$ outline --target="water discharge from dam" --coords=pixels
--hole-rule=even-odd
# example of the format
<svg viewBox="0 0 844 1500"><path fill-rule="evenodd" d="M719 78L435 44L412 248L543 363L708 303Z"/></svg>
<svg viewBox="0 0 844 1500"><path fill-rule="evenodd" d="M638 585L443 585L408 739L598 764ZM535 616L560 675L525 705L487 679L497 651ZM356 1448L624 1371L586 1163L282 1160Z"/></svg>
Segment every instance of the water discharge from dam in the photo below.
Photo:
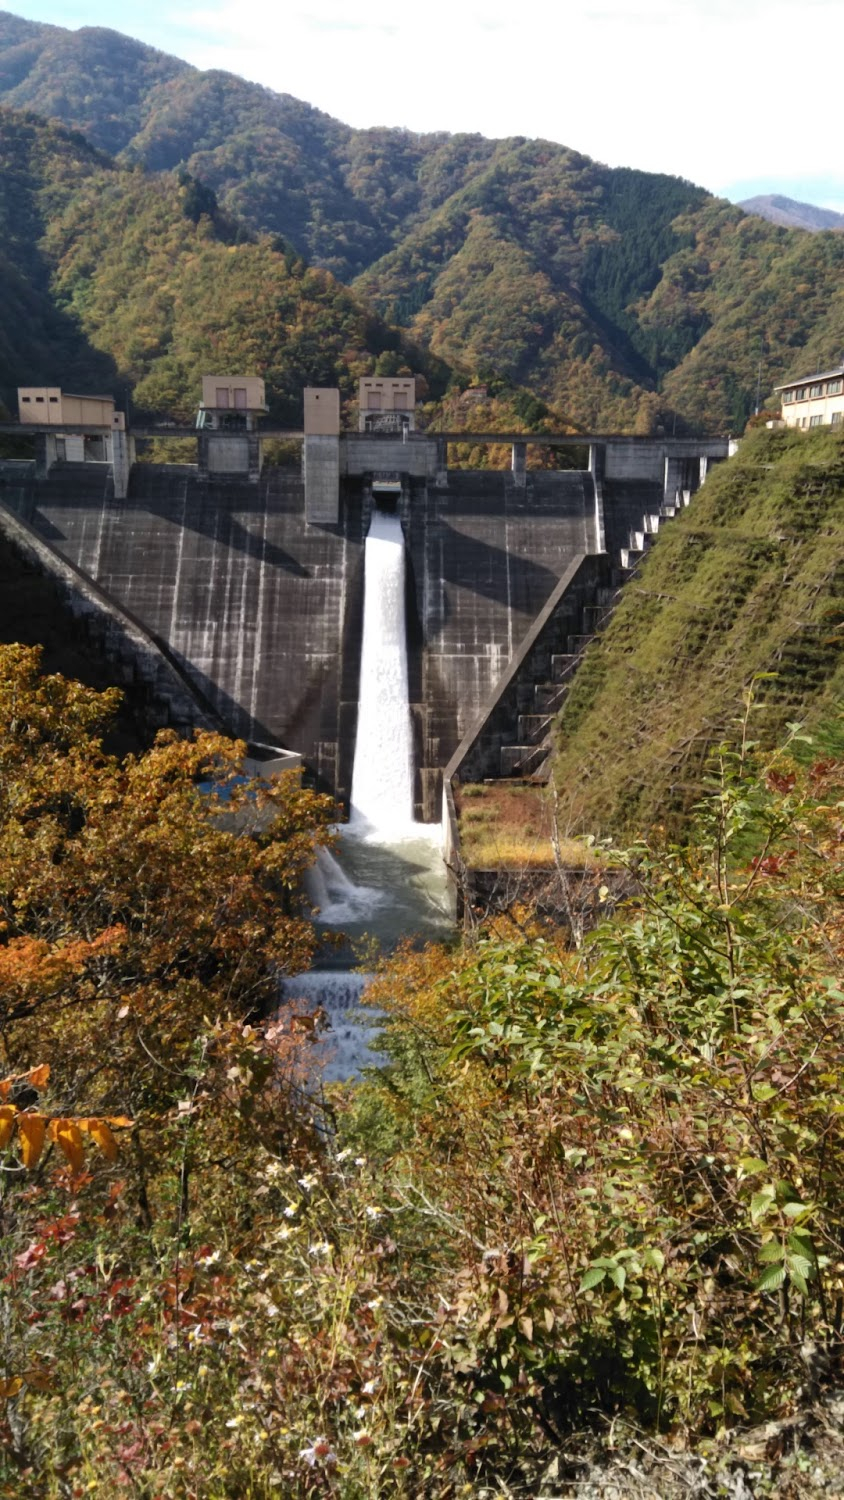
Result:
<svg viewBox="0 0 844 1500"><path fill-rule="evenodd" d="M316 926L345 933L351 941L371 936L388 952L404 937L443 938L451 928L439 826L414 823L412 732L409 706L405 606L405 544L400 518L375 509L365 547L363 636L358 720L349 823L341 828L336 854L321 849L306 882L309 897L319 912ZM366 983L364 976L344 970L315 970L284 982L284 999L324 1010L330 1030L318 1043L317 1055L327 1079L347 1079L378 1058L372 1047L378 1018L355 1011Z"/></svg>
<svg viewBox="0 0 844 1500"><path fill-rule="evenodd" d="M412 745L409 707L405 610L405 547L400 517L374 510L365 548L364 614L357 735L351 790L351 829L370 832L382 842L408 834L412 825L413 791Z"/></svg>

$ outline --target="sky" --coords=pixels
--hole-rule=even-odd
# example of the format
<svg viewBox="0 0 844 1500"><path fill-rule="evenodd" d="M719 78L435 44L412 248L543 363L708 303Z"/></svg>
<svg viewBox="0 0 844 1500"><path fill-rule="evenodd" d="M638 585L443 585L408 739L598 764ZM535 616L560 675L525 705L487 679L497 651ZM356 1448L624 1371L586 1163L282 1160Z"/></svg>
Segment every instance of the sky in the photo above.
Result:
<svg viewBox="0 0 844 1500"><path fill-rule="evenodd" d="M300 3L294 0L216 0L195 4L172 0L126 0L120 9L102 0L0 0L1 5L31 19L67 26L108 25L204 68L221 68L307 101L353 126L390 125L417 131L468 131L490 136L543 136L607 163L678 174L734 201L759 193L776 193L844 211L844 187L838 107L844 31L843 0L593 0L538 3L534 0L418 0L413 4L384 0L371 8L345 0Z"/></svg>

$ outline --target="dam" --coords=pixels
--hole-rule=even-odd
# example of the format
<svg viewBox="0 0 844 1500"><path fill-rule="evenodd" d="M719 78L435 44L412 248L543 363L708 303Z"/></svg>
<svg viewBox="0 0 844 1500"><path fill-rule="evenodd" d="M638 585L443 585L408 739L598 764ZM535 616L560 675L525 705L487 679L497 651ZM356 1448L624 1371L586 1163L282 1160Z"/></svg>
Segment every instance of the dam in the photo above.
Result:
<svg viewBox="0 0 844 1500"><path fill-rule="evenodd" d="M69 596L91 585L102 608L134 623L178 677L183 691L177 723L191 718L183 696L193 695L196 724L215 722L245 740L298 753L316 785L349 805L357 728L363 623L364 542L385 484L404 534L408 696L412 731L413 815L422 822L440 820L443 771L478 719L491 710L499 686L545 607L566 603L559 592L576 559L582 561L577 606L581 616L632 564L665 512L696 489L710 464L727 456L727 440L484 434L428 434L399 429L308 433L306 423L301 467L265 468L250 454L248 471L223 472L201 459L196 465L131 463L122 478L108 462L0 463L0 529L44 569L62 568ZM509 470L449 469L447 442L513 444ZM531 469L524 460L530 443L589 454L584 468Z"/></svg>

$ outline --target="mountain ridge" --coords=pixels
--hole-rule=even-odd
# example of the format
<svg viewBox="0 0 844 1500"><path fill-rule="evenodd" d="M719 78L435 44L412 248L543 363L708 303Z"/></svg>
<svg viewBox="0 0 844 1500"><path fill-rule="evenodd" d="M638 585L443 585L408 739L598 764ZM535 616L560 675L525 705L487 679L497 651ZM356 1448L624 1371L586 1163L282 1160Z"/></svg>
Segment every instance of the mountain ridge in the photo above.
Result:
<svg viewBox="0 0 844 1500"><path fill-rule="evenodd" d="M844 214L778 194L760 195L741 201L739 205L745 212L756 214L775 224L785 227L798 228L813 232L825 230L844 231Z"/></svg>
<svg viewBox="0 0 844 1500"><path fill-rule="evenodd" d="M352 296L471 380L522 386L575 427L646 432L656 430L719 432L743 428L760 388L764 399L781 380L836 357L844 342L844 237L778 229L680 178L607 167L554 142L349 127L310 105L219 71L206 72L104 28L43 27L0 12L0 102L55 117L113 155L123 167L188 174L247 235L275 234L298 256L350 286Z"/></svg>

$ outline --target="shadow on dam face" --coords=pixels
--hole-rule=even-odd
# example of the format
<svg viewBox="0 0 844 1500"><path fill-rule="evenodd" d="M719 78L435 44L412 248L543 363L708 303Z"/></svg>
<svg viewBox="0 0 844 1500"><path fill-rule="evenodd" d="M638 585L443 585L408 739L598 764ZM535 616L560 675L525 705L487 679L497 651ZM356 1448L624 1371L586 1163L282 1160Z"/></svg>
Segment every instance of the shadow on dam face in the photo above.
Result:
<svg viewBox="0 0 844 1500"><path fill-rule="evenodd" d="M371 502L361 479L343 480L339 522L317 526L305 522L303 478L296 470L266 469L258 483L201 480L189 466L135 465L128 500L115 500L99 465L53 470L28 496L29 519L41 535L164 643L234 735L300 751L316 784L345 800L349 795L356 728L363 599L363 543ZM430 820L439 817L439 773L484 703L526 631L576 553L595 551L594 490L590 474L579 471L536 473L520 491L506 472L451 473L442 490L411 479L401 502L407 549L406 583L409 686L416 755L416 813Z"/></svg>

